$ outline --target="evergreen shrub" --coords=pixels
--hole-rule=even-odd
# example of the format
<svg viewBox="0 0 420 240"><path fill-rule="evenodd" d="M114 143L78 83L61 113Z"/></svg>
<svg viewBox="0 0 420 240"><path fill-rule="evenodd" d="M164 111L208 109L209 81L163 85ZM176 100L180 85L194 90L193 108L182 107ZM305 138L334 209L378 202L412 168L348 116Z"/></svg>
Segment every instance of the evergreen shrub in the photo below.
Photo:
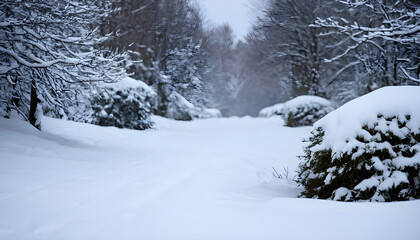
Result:
<svg viewBox="0 0 420 240"><path fill-rule="evenodd" d="M308 144L305 148L305 154L301 156L302 162L299 167L298 176L298 181L305 189L301 196L312 198L329 199L341 201L367 200L374 201L395 201L415 199L420 198L420 133L419 124L411 123L411 115L386 117L378 114L376 121L367 123L362 125L362 134L357 135L355 139L347 139L346 144L346 149L342 149L341 153L333 153L333 146L325 148L323 144L325 132L323 128L319 127L312 131L312 136L306 140ZM412 129L413 125L417 129Z"/></svg>
<svg viewBox="0 0 420 240"><path fill-rule="evenodd" d="M91 100L93 113L90 122L93 124L103 126L114 126L119 128L123 128L141 130L147 129L152 127L153 123L151 119L152 105L155 96L149 89L140 87L129 87L125 88L119 87L115 87L111 86L106 87L99 90L94 93Z"/></svg>

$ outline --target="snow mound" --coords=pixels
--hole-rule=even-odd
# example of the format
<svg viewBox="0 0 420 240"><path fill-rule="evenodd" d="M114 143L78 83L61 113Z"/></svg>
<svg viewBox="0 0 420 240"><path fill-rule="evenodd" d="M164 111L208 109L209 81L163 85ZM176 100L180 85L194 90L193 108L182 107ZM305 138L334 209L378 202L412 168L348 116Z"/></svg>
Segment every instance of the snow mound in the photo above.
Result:
<svg viewBox="0 0 420 240"><path fill-rule="evenodd" d="M200 118L221 118L222 116L222 114L220 110L219 109L211 108L205 108L207 109L203 109L202 113L202 117Z"/></svg>
<svg viewBox="0 0 420 240"><path fill-rule="evenodd" d="M384 201L409 200L415 198L420 198L420 95L420 87L405 86L403 87L385 87L347 103L315 123L309 143L305 149L304 162L300 165L299 182L305 187L304 196L347 201L359 200Z"/></svg>
<svg viewBox="0 0 420 240"><path fill-rule="evenodd" d="M344 105L338 109L332 112L314 124L315 129L321 127L325 133L322 144L318 148L331 148L333 155L341 155L346 152L351 148L349 140L354 139L360 135L364 136L368 133L362 127L367 124L371 127L377 120L379 114L387 118L396 116L399 119L405 119L406 115L410 115L411 119L406 125L416 134L420 133L420 87L412 86L395 86L393 87L385 87L353 100ZM398 135L401 134L394 122L386 129ZM383 130L385 126L377 126Z"/></svg>
<svg viewBox="0 0 420 240"><path fill-rule="evenodd" d="M285 124L292 127L299 126L306 126L311 125L318 120L333 110L332 104L329 100L316 96L306 96L299 96L295 98L284 103L277 104L270 107L265 108L260 111L259 116L262 117L270 117L275 115L279 115L285 120Z"/></svg>
<svg viewBox="0 0 420 240"><path fill-rule="evenodd" d="M218 109L214 109L200 108L191 103L180 94L174 91L168 96L168 102L167 111L165 117L177 120L182 120L187 121L195 119L215 118L222 117L221 113Z"/></svg>

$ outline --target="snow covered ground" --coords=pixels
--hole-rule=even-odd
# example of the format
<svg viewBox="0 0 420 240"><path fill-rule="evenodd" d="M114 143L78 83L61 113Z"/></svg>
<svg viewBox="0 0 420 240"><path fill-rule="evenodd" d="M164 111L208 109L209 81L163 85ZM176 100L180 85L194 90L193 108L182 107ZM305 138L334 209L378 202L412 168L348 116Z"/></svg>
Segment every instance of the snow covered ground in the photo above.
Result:
<svg viewBox="0 0 420 240"><path fill-rule="evenodd" d="M291 179L278 180L272 177L272 166L282 173L283 166L289 168L289 178L293 178L299 161L295 156L301 154L301 139L309 135L310 128L284 128L279 119L234 118L198 120L193 122L178 122L155 117L156 129L144 131L136 131L102 127L46 118L42 119L44 132L37 131L24 122L0 119L0 239L116 239L167 240L234 239L246 240L251 239L420 239L420 201L385 203L348 203L296 198L300 190Z"/></svg>

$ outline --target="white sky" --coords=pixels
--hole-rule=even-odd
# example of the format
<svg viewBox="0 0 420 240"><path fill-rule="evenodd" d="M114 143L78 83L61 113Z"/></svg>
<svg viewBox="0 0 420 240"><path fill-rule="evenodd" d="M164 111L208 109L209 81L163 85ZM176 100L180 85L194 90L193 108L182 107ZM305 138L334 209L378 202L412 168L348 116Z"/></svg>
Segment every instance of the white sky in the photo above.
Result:
<svg viewBox="0 0 420 240"><path fill-rule="evenodd" d="M213 24L229 23L238 39L242 39L247 35L248 30L251 26L251 21L254 19L255 15L251 9L251 0L196 0L200 5L204 11L207 20L208 20Z"/></svg>

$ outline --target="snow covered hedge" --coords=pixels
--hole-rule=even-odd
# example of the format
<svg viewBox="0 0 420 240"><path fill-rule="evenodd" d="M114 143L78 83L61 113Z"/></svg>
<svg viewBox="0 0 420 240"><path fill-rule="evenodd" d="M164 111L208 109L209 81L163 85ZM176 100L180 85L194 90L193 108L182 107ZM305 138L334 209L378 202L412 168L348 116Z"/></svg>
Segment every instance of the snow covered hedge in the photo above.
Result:
<svg viewBox="0 0 420 240"><path fill-rule="evenodd" d="M285 121L285 125L291 127L312 125L315 122L326 115L333 110L332 104L329 100L316 96L300 96L281 104L277 104L273 106L262 109L259 114L260 117L270 117L276 115L281 116Z"/></svg>
<svg viewBox="0 0 420 240"><path fill-rule="evenodd" d="M420 198L420 87L409 87L385 87L349 102L320 120L314 124L314 129L306 147L302 162L299 168L298 181L306 190L301 194L306 197L347 201L363 200L384 201L409 200L415 198Z"/></svg>
<svg viewBox="0 0 420 240"><path fill-rule="evenodd" d="M103 84L101 89L100 89L94 93L91 100L93 113L91 118L90 123L102 126L113 126L121 128L126 128L130 129L143 130L151 127L153 123L150 118L152 110L152 104L155 100L156 96L155 92L143 82L127 77L116 83Z"/></svg>

